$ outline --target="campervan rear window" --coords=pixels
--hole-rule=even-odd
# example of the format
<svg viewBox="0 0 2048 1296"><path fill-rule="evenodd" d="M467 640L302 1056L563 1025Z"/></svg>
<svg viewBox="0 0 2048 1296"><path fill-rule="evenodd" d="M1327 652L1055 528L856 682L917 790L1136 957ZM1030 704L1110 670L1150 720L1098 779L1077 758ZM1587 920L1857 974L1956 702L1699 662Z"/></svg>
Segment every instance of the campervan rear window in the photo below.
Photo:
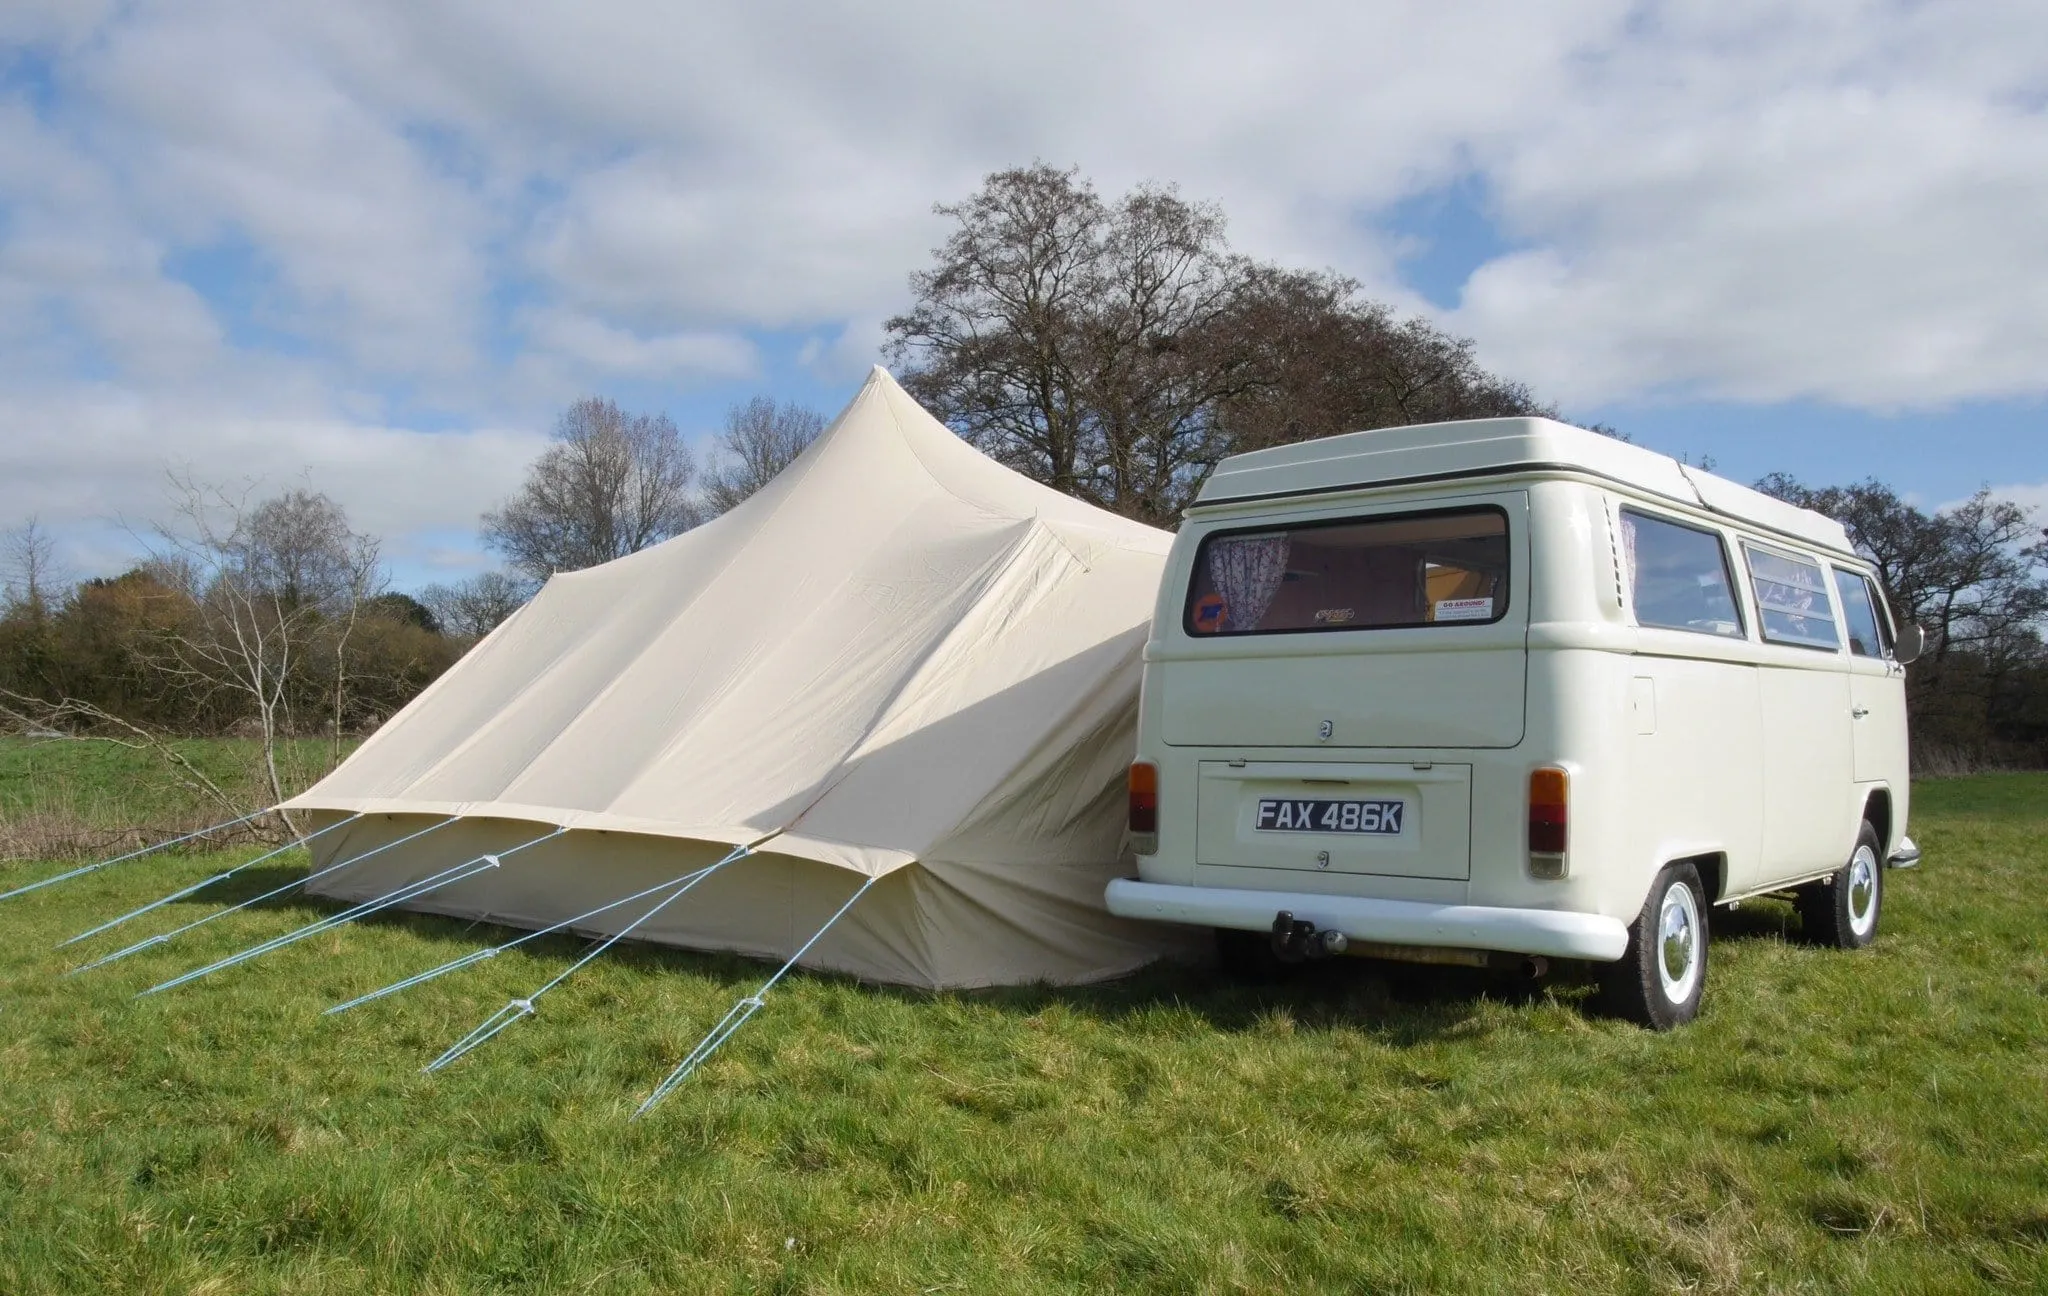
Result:
<svg viewBox="0 0 2048 1296"><path fill-rule="evenodd" d="M1507 611L1509 558L1507 515L1498 507L1474 507L1225 532L1208 536L1198 548L1184 612L1184 629L1196 636L1386 629L1497 622Z"/></svg>

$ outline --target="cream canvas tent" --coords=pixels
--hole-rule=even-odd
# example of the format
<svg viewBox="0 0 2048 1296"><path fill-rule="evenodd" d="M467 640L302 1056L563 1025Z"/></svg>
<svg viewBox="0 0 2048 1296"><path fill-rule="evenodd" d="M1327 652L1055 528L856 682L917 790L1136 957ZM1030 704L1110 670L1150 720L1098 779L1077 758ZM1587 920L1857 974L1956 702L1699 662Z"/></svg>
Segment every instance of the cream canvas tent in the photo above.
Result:
<svg viewBox="0 0 2048 1296"><path fill-rule="evenodd" d="M317 893L362 900L559 827L567 831L408 907L526 927L545 926L712 862L742 843L757 847L632 934L675 945L787 958L870 876L877 882L803 961L874 980L933 987L1102 979L1150 962L1176 936L1108 916L1100 899L1120 860L1124 771L1132 750L1140 656L1169 537L1042 487L982 456L928 415L879 367L845 411L795 464L730 514L660 545L597 568L560 576L291 807L323 824L363 816L312 843L321 868L454 816L456 822L317 880ZM578 926L591 934L614 932L644 909L634 904Z"/></svg>

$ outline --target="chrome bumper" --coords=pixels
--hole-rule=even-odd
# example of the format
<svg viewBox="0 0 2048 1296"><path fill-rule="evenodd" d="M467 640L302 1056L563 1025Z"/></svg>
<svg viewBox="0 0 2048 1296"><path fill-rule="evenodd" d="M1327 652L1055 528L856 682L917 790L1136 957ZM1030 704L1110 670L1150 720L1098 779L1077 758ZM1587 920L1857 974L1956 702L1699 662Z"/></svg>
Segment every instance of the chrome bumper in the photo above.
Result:
<svg viewBox="0 0 2048 1296"><path fill-rule="evenodd" d="M1438 904L1329 895L1158 884L1132 879L1111 880L1104 895L1109 912L1121 917L1254 931L1270 930L1276 914L1284 909L1322 929L1336 929L1355 941L1463 948L1611 962L1621 958L1627 947L1627 926L1618 919L1578 912Z"/></svg>
<svg viewBox="0 0 2048 1296"><path fill-rule="evenodd" d="M1916 868L1921 861L1921 851L1910 837L1902 837L1899 845L1887 859L1887 866L1896 869Z"/></svg>

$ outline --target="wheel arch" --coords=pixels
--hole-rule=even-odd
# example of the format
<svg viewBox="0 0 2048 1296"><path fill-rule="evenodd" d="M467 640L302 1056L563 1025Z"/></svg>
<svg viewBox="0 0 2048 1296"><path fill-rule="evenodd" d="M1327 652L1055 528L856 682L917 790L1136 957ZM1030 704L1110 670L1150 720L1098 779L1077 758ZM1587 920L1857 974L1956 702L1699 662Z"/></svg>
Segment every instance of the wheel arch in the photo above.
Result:
<svg viewBox="0 0 2048 1296"><path fill-rule="evenodd" d="M1705 903L1712 906L1723 902L1727 875L1727 852L1718 846L1694 842L1669 842L1654 854L1637 901L1638 908L1647 898L1650 888L1665 868L1677 863L1691 863L1699 875Z"/></svg>
<svg viewBox="0 0 2048 1296"><path fill-rule="evenodd" d="M1881 860L1889 855L1894 845L1893 826L1893 804L1891 792L1888 785L1878 785L1870 790L1864 800L1862 818L1873 826L1878 836Z"/></svg>

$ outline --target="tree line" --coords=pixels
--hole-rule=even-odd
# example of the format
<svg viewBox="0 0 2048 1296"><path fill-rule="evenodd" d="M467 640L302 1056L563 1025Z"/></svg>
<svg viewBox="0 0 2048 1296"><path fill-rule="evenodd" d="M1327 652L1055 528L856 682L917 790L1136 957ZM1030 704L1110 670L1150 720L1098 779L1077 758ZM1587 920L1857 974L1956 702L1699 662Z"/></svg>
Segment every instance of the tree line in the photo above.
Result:
<svg viewBox="0 0 2048 1296"><path fill-rule="evenodd" d="M1222 212L1155 185L1106 199L1076 172L1039 165L991 174L967 200L934 208L952 227L929 266L910 275L911 307L886 323L886 355L913 396L975 446L1033 479L1128 517L1171 528L1217 461L1228 455L1355 430L1462 418L1557 414L1524 385L1485 370L1468 341L1367 298L1352 279L1257 261L1230 249ZM274 789L278 745L287 738L367 732L521 606L547 578L643 550L737 506L791 463L825 428L818 412L763 396L732 408L704 465L666 414L633 413L594 395L567 408L518 491L480 519L479 539L505 567L410 595L390 590L377 539L354 531L334 500L303 487L260 499L178 479L147 559L122 575L67 585L53 579L48 538L33 524L11 537L0 614L0 722L26 732L249 733L262 738ZM1929 513L1877 481L1818 488L1775 474L1758 487L1841 520L1876 565L1894 610L1929 629L1928 655L1908 674L1916 752L1949 763L2048 763L2048 657L2039 632L2048 613L2048 547L2024 508L1988 494Z"/></svg>
<svg viewBox="0 0 2048 1296"><path fill-rule="evenodd" d="M1871 479L1845 486L1813 487L1778 472L1755 483L1760 490L1843 523L1858 551L1872 561L1896 619L1925 628L1928 647L1907 672L1907 700L1916 769L1960 772L1985 764L2048 767L2048 650L2041 633L2048 620L2048 536L2029 509L1983 489L1964 502L1931 513L1903 500L1892 487Z"/></svg>

